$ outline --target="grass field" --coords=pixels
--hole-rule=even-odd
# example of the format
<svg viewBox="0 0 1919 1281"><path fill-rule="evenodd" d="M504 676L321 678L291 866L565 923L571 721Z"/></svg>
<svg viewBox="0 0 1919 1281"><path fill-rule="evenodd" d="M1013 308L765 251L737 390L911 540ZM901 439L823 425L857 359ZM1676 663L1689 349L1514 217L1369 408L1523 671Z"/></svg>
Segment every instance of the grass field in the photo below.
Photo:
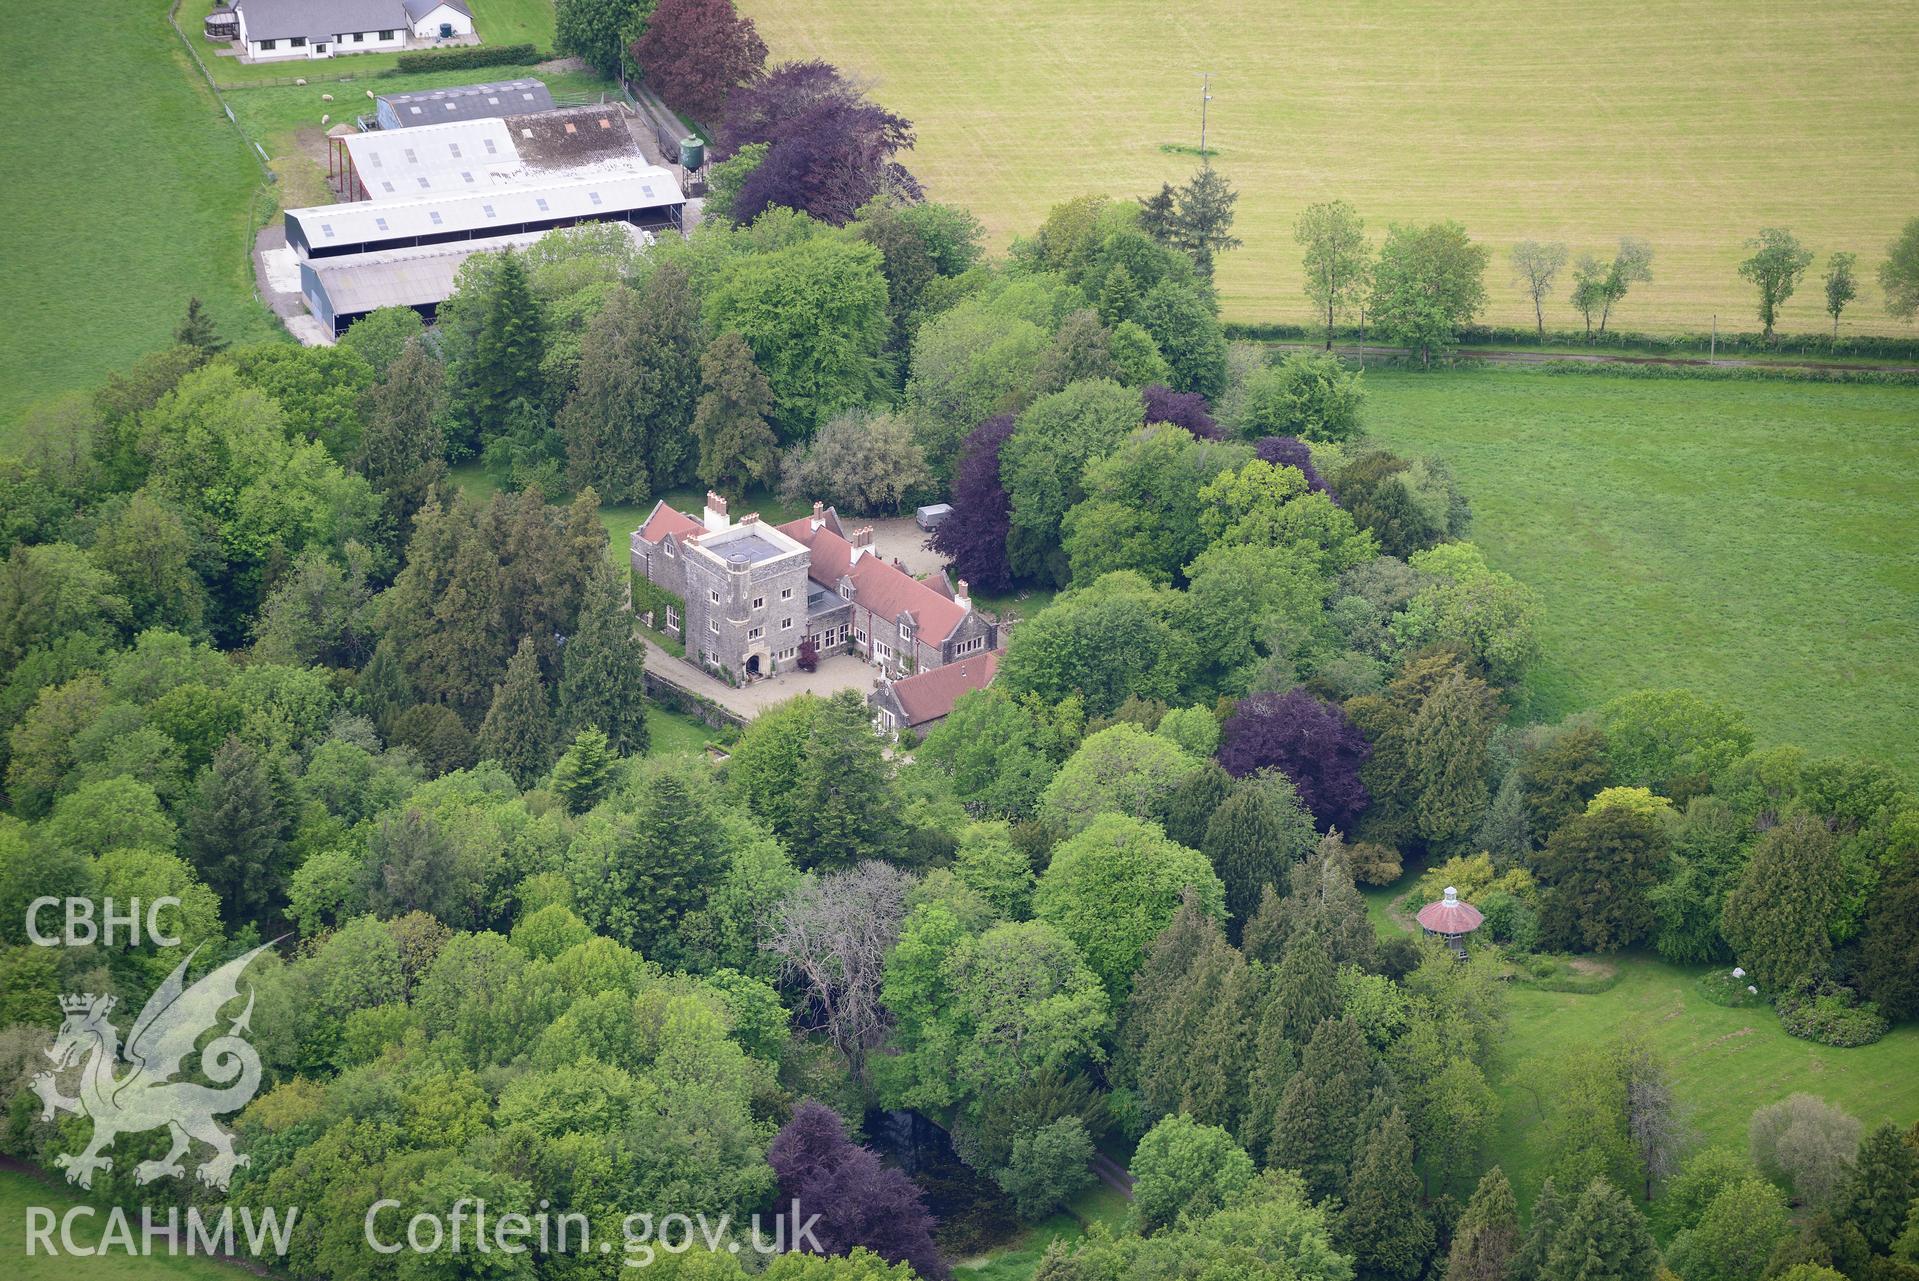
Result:
<svg viewBox="0 0 1919 1281"><path fill-rule="evenodd" d="M0 314L6 318L0 345L0 432L26 404L59 391L92 388L108 372L165 343L192 293L200 295L229 339L257 339L274 332L272 318L251 296L249 203L264 178L244 142L223 116L165 22L166 0L130 0L76 10L56 23L25 26L0 45L0 118L8 123L0 148L8 178L0 187Z"/></svg>
<svg viewBox="0 0 1919 1281"><path fill-rule="evenodd" d="M1229 319L1306 319L1291 225L1303 205L1338 196L1354 202L1377 240L1388 221L1455 217L1495 250L1490 321L1531 324L1531 311L1508 281L1506 247L1527 236L1605 251L1623 234L1647 237L1657 249L1653 284L1639 287L1616 319L1625 328L1661 329L1754 328L1750 298L1735 273L1742 240L1764 225L1789 225L1815 250L1854 249L1870 272L1901 224L1919 208L1919 8L1903 0L1846 0L1832 5L1551 0L1390 0L1363 6L1233 0L1173 7L1153 0L825 0L809 4L742 0L777 59L822 57L869 81L878 100L914 120L919 141L909 163L937 198L972 207L999 241L1032 231L1052 203L1089 191L1134 196L1191 173L1199 130L1201 71L1212 71L1209 142L1217 165L1241 192L1236 230L1246 245L1223 259L1219 278ZM1793 331L1827 327L1815 280L1788 304L1781 325ZM1870 283L1847 324L1863 332L1889 327ZM1555 324L1572 324L1562 287Z"/></svg>
<svg viewBox="0 0 1919 1281"><path fill-rule="evenodd" d="M0 1170L0 1270L13 1281L248 1281L249 1271L202 1257L130 1257L118 1253L92 1257L51 1256L41 1253L26 1255L27 1207L45 1207L59 1216L80 1203L57 1184L44 1182L14 1170ZM90 1246L98 1242L103 1226L100 1216L76 1219L73 1234L77 1242ZM140 1221L137 1213L130 1219L137 1233ZM60 1240L56 1227L54 1241Z"/></svg>
<svg viewBox="0 0 1919 1281"><path fill-rule="evenodd" d="M1919 392L1901 388L1764 381L1704 381L1488 370L1431 375L1369 370L1368 430L1394 450L1440 454L1452 464L1475 509L1474 537L1493 563L1539 591L1544 600L1543 654L1529 683L1529 712L1549 719L1639 687L1689 687L1741 708L1763 741L1874 755L1913 771L1918 765L1919 563L1911 495L1919 470Z"/></svg>
<svg viewBox="0 0 1919 1281"><path fill-rule="evenodd" d="M1550 992L1518 984L1509 988L1507 1050L1498 1092L1503 1109L1487 1159L1505 1168L1523 1202L1529 1202L1554 1157L1539 1124L1569 1063L1583 1050L1626 1036L1637 1037L1664 1060L1693 1144L1744 1149L1751 1112L1800 1091L1823 1097L1871 1126L1890 1119L1903 1127L1919 1118L1919 1026L1905 1023L1871 1046L1840 1050L1786 1036L1770 1006L1730 1010L1699 996L1697 980L1704 967L1675 967L1650 954L1634 954L1599 959L1617 970L1617 981L1604 991L1588 994ZM1387 911L1420 873L1415 869L1393 886L1365 891L1369 912L1382 936L1406 930Z"/></svg>
<svg viewBox="0 0 1919 1281"><path fill-rule="evenodd" d="M1744 1147L1751 1112L1800 1091L1820 1096L1854 1114L1869 1127L1891 1119L1903 1128L1919 1118L1919 1026L1904 1024L1870 1047L1836 1049L1786 1036L1771 1008L1730 1009L1711 1003L1698 994L1695 978L1704 971L1672 967L1651 956L1618 957L1619 981L1608 991L1589 995L1548 992L1517 986L1510 993L1509 1061L1502 1089L1503 1113L1491 1154L1507 1170L1522 1198L1529 1198L1553 1157L1538 1124L1564 1065L1582 1049L1631 1033L1664 1057L1688 1122L1701 1144Z"/></svg>

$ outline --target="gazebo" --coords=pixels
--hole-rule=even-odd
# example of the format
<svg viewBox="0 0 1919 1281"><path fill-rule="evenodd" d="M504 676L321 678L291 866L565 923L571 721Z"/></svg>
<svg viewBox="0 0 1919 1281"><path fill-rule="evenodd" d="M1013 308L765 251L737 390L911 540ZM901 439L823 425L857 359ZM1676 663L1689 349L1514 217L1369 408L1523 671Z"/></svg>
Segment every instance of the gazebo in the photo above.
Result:
<svg viewBox="0 0 1919 1281"><path fill-rule="evenodd" d="M1426 934L1443 937L1456 957L1462 960L1467 956L1464 936L1480 927L1483 922L1483 914L1475 907L1459 899L1456 887L1447 886L1442 900L1430 903L1420 909L1415 918Z"/></svg>

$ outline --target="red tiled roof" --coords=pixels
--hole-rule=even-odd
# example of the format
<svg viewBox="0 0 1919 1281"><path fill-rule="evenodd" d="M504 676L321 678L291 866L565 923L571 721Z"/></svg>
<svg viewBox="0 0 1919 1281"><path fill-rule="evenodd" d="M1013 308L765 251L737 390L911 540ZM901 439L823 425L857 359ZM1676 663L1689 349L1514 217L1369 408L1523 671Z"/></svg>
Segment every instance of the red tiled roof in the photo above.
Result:
<svg viewBox="0 0 1919 1281"><path fill-rule="evenodd" d="M657 543L669 533L682 537L702 531L704 527L701 522L674 509L663 500L659 500L639 531L643 541Z"/></svg>
<svg viewBox="0 0 1919 1281"><path fill-rule="evenodd" d="M894 619L904 612L911 616L918 630L917 637L935 645L943 643L966 616L967 609L869 551L854 562L852 545L827 525L814 530L807 517L777 527L811 549L809 577L835 590L842 575L853 578L856 604L883 618Z"/></svg>
<svg viewBox="0 0 1919 1281"><path fill-rule="evenodd" d="M920 576L918 580L947 599L953 599L955 595L954 588L947 574L941 570L936 570Z"/></svg>
<svg viewBox="0 0 1919 1281"><path fill-rule="evenodd" d="M892 688L906 717L908 726L916 726L949 714L959 697L968 692L984 689L997 673L998 651L987 651L938 668L934 668L896 682Z"/></svg>
<svg viewBox="0 0 1919 1281"><path fill-rule="evenodd" d="M1448 886L1443 900L1427 904L1416 915L1416 920L1423 929L1436 934L1453 935L1468 933L1478 928L1483 922L1483 914L1474 906L1458 899L1456 890Z"/></svg>

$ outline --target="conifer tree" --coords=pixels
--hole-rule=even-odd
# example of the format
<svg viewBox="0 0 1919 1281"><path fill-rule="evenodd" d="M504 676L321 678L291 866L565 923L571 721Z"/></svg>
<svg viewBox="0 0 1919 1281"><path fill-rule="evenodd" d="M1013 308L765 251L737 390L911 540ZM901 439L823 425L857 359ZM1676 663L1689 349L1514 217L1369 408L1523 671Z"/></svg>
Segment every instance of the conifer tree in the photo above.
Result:
<svg viewBox="0 0 1919 1281"><path fill-rule="evenodd" d="M1292 790L1280 780L1255 779L1239 785L1215 811L1207 826L1202 849L1225 885L1229 930L1234 937L1256 910L1267 885L1282 893L1289 888L1291 871L1298 858L1316 842L1311 820L1295 803L1287 810L1284 793Z"/></svg>
<svg viewBox="0 0 1919 1281"><path fill-rule="evenodd" d="M1309 1042L1322 1022L1337 1018L1339 1001L1333 962L1321 933L1317 928L1311 926L1294 932L1273 975L1270 998L1282 1012L1284 1033L1288 1039L1303 1046Z"/></svg>
<svg viewBox="0 0 1919 1281"><path fill-rule="evenodd" d="M1353 1161L1354 1147L1364 1132L1360 1121L1370 1101L1372 1072L1362 1030L1351 1018L1322 1020L1302 1053L1299 1070L1288 1084L1275 1116L1270 1163L1301 1170L1316 1198L1343 1193Z"/></svg>
<svg viewBox="0 0 1919 1281"><path fill-rule="evenodd" d="M778 467L779 441L768 419L775 405L771 383L755 362L751 348L737 332L728 331L715 338L699 359L703 390L696 407L692 429L698 444L698 477L711 488L739 489L770 485Z"/></svg>
<svg viewBox="0 0 1919 1281"><path fill-rule="evenodd" d="M1778 824L1758 841L1743 875L1724 903L1720 932L1767 996L1778 997L1823 974L1831 960L1831 924L1846 877L1833 838L1822 823L1802 815Z"/></svg>
<svg viewBox="0 0 1919 1281"><path fill-rule="evenodd" d="M1594 1179L1571 1208L1550 1246L1537 1281L1653 1281L1660 1268L1660 1254L1635 1203L1604 1177Z"/></svg>
<svg viewBox="0 0 1919 1281"><path fill-rule="evenodd" d="M1553 1243L1566 1220L1571 1208L1559 1193L1555 1181L1549 1176L1543 1182L1534 1200L1527 1232L1512 1262L1509 1281L1541 1281L1545 1273L1546 1262Z"/></svg>
<svg viewBox="0 0 1919 1281"><path fill-rule="evenodd" d="M815 717L801 754L800 768L793 787L795 822L791 846L802 865L847 866L888 853L897 824L889 785L890 771L864 701L858 691L842 690L826 701Z"/></svg>
<svg viewBox="0 0 1919 1281"><path fill-rule="evenodd" d="M183 825L183 842L188 858L205 884L218 895L228 928L264 920L281 898L290 869L285 864L286 813L278 799L268 762L253 745L231 736L215 753L209 766L203 772Z"/></svg>
<svg viewBox="0 0 1919 1281"><path fill-rule="evenodd" d="M1887 1253L1906 1225L1909 1208L1919 1193L1919 1155L1890 1121L1875 1128L1862 1141L1852 1177L1839 1202L1839 1217L1856 1228L1874 1253Z"/></svg>
<svg viewBox="0 0 1919 1281"><path fill-rule="evenodd" d="M1507 1281L1521 1244L1516 1202L1509 1180L1497 1165L1483 1175L1454 1230L1445 1273L1446 1281Z"/></svg>
<svg viewBox="0 0 1919 1281"><path fill-rule="evenodd" d="M1455 671L1424 701L1411 727L1412 751L1420 791L1415 815L1420 835L1440 849L1457 849L1479 824L1488 806L1488 745L1493 724L1491 691L1482 683Z"/></svg>
<svg viewBox="0 0 1919 1281"><path fill-rule="evenodd" d="M416 702L411 680L398 656L396 645L390 637L383 637L375 647L373 654L361 671L354 689L357 707L376 724L383 736L391 738L394 719Z"/></svg>
<svg viewBox="0 0 1919 1281"><path fill-rule="evenodd" d="M365 395L364 422L357 468L381 498L391 538L402 544L408 536L413 515L423 506L432 487L445 477L445 383L443 365L428 352L422 340L412 339Z"/></svg>
<svg viewBox="0 0 1919 1281"><path fill-rule="evenodd" d="M1117 327L1122 322L1135 319L1140 303L1141 295L1134 277L1123 261L1114 265L1101 284L1097 308L1100 321L1109 329Z"/></svg>
<svg viewBox="0 0 1919 1281"><path fill-rule="evenodd" d="M579 731L553 768L552 787L564 800L569 812L577 815L586 812L601 800L612 785L617 759L605 733L596 728L589 727Z"/></svg>
<svg viewBox="0 0 1919 1281"><path fill-rule="evenodd" d="M1233 779L1214 761L1208 760L1179 783L1163 802L1158 816L1169 839L1193 849L1202 849L1208 826L1215 812L1233 789Z"/></svg>
<svg viewBox="0 0 1919 1281"><path fill-rule="evenodd" d="M1386 1281L1409 1281L1419 1275L1434 1244L1433 1228L1420 1207L1421 1185L1413 1166L1411 1133L1402 1114L1394 1107L1369 1134L1356 1159L1339 1226L1341 1244L1353 1254L1357 1277Z"/></svg>
<svg viewBox="0 0 1919 1281"><path fill-rule="evenodd" d="M1138 198L1141 208L1139 219L1140 229L1156 242L1162 245L1171 245L1177 216L1177 193L1170 183L1162 183L1160 190L1151 196Z"/></svg>
<svg viewBox="0 0 1919 1281"><path fill-rule="evenodd" d="M515 403L539 404L543 387L541 368L545 350L544 317L540 304L534 296L520 255L508 248L492 275L468 371L472 406L484 435L501 429Z"/></svg>
<svg viewBox="0 0 1919 1281"><path fill-rule="evenodd" d="M191 296L186 311L173 336L175 345L193 348L205 358L222 352L229 345L219 334L211 316L197 296Z"/></svg>
<svg viewBox="0 0 1919 1281"><path fill-rule="evenodd" d="M581 604L577 629L564 646L559 694L559 718L565 732L577 733L590 727L603 731L615 755L641 755L649 744L643 674L646 647L634 634L633 618L625 607L625 592L617 571L604 563L596 568Z"/></svg>
<svg viewBox="0 0 1919 1281"><path fill-rule="evenodd" d="M504 681L495 687L492 702L480 729L479 748L482 759L491 759L501 764L522 788L532 787L552 765L553 716L546 686L541 676L537 656L531 637L522 638L506 670Z"/></svg>

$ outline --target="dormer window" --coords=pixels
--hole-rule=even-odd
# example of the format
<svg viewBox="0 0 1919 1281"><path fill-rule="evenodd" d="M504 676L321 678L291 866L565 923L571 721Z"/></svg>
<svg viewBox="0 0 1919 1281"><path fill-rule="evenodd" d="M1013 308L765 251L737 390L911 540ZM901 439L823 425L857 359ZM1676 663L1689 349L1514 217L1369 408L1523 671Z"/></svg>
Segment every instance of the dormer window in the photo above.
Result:
<svg viewBox="0 0 1919 1281"><path fill-rule="evenodd" d="M899 624L899 635L902 643L910 643L912 640L912 625L910 621L901 621Z"/></svg>
<svg viewBox="0 0 1919 1281"><path fill-rule="evenodd" d="M838 586L838 590L841 597L846 600L850 601L854 598L855 590L854 585L850 579L843 579Z"/></svg>

